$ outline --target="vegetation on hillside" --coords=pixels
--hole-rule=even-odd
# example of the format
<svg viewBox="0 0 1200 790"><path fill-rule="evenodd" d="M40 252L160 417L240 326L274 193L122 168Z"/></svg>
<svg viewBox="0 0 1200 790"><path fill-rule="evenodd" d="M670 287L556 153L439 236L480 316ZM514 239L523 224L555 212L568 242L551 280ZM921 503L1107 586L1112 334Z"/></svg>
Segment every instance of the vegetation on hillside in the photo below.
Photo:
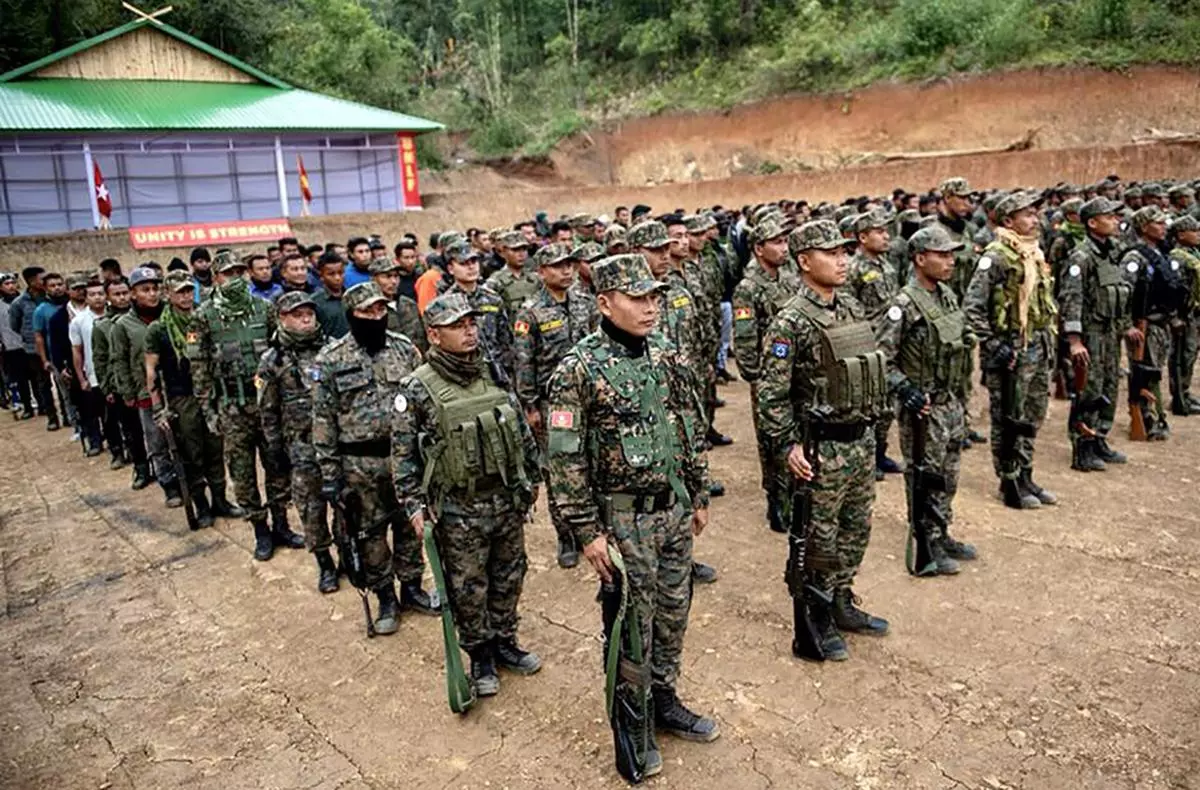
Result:
<svg viewBox="0 0 1200 790"><path fill-rule="evenodd" d="M1200 60L1200 3L1195 0L175 0L166 21L263 69L304 87L436 119L454 130L469 130L469 145L481 156L545 152L558 140L601 118L726 106L788 92L850 89L883 79L918 79L1017 66L1088 64L1111 68L1146 62L1191 63ZM0 0L0 72L120 24L131 17L114 0ZM426 148L427 165L437 165L431 148Z"/></svg>

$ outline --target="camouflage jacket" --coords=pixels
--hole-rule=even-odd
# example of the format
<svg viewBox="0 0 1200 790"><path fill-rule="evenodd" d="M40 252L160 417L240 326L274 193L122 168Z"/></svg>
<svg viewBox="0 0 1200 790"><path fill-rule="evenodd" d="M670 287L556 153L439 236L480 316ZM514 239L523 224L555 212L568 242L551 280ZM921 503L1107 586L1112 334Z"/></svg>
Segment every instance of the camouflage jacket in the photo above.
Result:
<svg viewBox="0 0 1200 790"><path fill-rule="evenodd" d="M694 300L698 322L698 336L703 352L703 357L707 360L711 353L714 358L720 335L720 301L723 290L723 284L716 266L715 255L708 257L702 255L686 260L683 266L683 276L688 289Z"/></svg>
<svg viewBox="0 0 1200 790"><path fill-rule="evenodd" d="M518 309L541 288L541 279L531 261L527 261L519 274L515 272L507 265L487 279L487 286L497 293L502 299L507 312L510 316L515 315Z"/></svg>
<svg viewBox="0 0 1200 790"><path fill-rule="evenodd" d="M895 294L899 291L898 278L891 264L882 256L873 259L860 250L850 261L847 280L843 288L862 305L866 312L868 320L876 327Z"/></svg>
<svg viewBox="0 0 1200 790"><path fill-rule="evenodd" d="M696 366L697 371L704 357L702 339L702 329L696 302L682 274L676 270L670 268L664 278L668 288L662 295L660 322L659 327L668 341L678 350L680 358L689 366Z"/></svg>
<svg viewBox="0 0 1200 790"><path fill-rule="evenodd" d="M513 374L513 338L511 322L501 297L487 285L478 284L473 292L468 293L455 283L446 291L465 294L472 307L482 313L477 318L479 330L480 344L486 354L505 370L511 381Z"/></svg>
<svg viewBox="0 0 1200 790"><path fill-rule="evenodd" d="M973 226L968 222L961 231L945 221L945 217L939 214L938 222L950 235L953 240L964 244L963 249L955 253L955 268L951 279L949 283L958 298L962 302L969 284L974 275L980 248L976 247L972 235Z"/></svg>
<svg viewBox="0 0 1200 790"><path fill-rule="evenodd" d="M1102 332L1122 332L1131 325L1130 307L1134 275L1125 271L1117 257L1115 238L1102 243L1089 234L1073 248L1062 266L1062 278L1058 286L1058 293L1061 324L1064 333L1078 334ZM1102 276L1113 281L1119 278L1127 283L1128 288L1123 315L1111 321L1098 315Z"/></svg>
<svg viewBox="0 0 1200 790"><path fill-rule="evenodd" d="M1181 266L1181 271L1187 290L1187 304L1184 316L1194 319L1200 311L1200 249L1177 245L1170 253L1171 260L1178 261ZM93 336L93 360L95 357L95 336Z"/></svg>
<svg viewBox="0 0 1200 790"><path fill-rule="evenodd" d="M597 328L599 317L594 299L583 292L568 290L564 301L558 302L548 290L541 288L518 311L513 325L515 368L515 391L523 407L527 409L538 407L547 395L550 379L558 364L575 343Z"/></svg>
<svg viewBox="0 0 1200 790"><path fill-rule="evenodd" d="M673 476L681 483L695 508L707 507L709 501L707 459L701 450L702 432L691 416L698 408L698 395L682 372L686 369L676 350L657 331L648 337L645 352L638 356L601 329L581 341L564 358L550 383L547 463L549 471L549 494L564 523L585 546L603 532L600 507L602 493L660 494L674 490ZM643 415L646 398L628 397L606 378L607 369L626 364L639 379L653 378L666 395L662 403L667 424L661 429L675 433L675 453L667 465L649 462L655 450L663 450L661 444L653 440L654 422Z"/></svg>
<svg viewBox="0 0 1200 790"><path fill-rule="evenodd" d="M428 342L423 323L416 302L409 297L401 295L396 298L395 302L388 305L388 330L405 335L424 354L428 349Z"/></svg>
<svg viewBox="0 0 1200 790"><path fill-rule="evenodd" d="M1016 293L1024 276L1024 271L1011 249L999 238L987 248L976 263L965 294L960 299L970 329L978 340L985 355L990 356L999 342L1003 341L1019 348L1021 343L1018 329L1005 325L1017 311L1012 294ZM1047 267L1039 272L1039 280L1030 297L1026 344L1041 344L1043 353L1051 354L1050 335L1057 330L1057 309L1052 296L1054 284Z"/></svg>
<svg viewBox="0 0 1200 790"><path fill-rule="evenodd" d="M242 315L230 318L220 293L216 293L194 310L192 324L196 337L194 348L189 335L188 356L190 360L195 394L204 409L222 405L221 396L225 397L225 402L235 402L240 406L254 398L252 382L256 367L248 367L243 360L253 353L250 348L238 348L240 332L252 340L256 360L267 350L270 338L275 334L277 317L273 306L261 299L249 298L249 309ZM226 325L224 332L218 332L215 327L222 324ZM236 373L240 369L246 370L244 378ZM227 345L234 347L232 352L227 351ZM241 387L233 388L234 383L240 383ZM245 378L239 382L231 381Z"/></svg>
<svg viewBox="0 0 1200 790"><path fill-rule="evenodd" d="M780 268L774 278L759 264L755 262L747 267L744 277L734 291L732 304L733 312L733 350L740 375L745 381L756 382L760 376L763 340L775 316L798 291L800 284L799 280Z"/></svg>
<svg viewBox="0 0 1200 790"><path fill-rule="evenodd" d="M380 440L388 441L390 416L401 381L421 363L421 354L405 336L389 332L386 347L372 359L350 334L330 342L316 355L313 365L312 443L324 483L343 480L342 455L339 444Z"/></svg>
<svg viewBox="0 0 1200 790"><path fill-rule="evenodd" d="M318 329L314 336L306 342L296 342L280 337L277 345L265 352L261 360L256 382L258 407L263 431L269 450L279 456L286 452L293 464L314 463L316 459L312 446L312 396L315 385L315 360L324 342L323 334Z"/></svg>
<svg viewBox="0 0 1200 790"><path fill-rule="evenodd" d="M907 288L896 293L874 330L879 349L886 355L888 386L893 393L911 383L921 386L921 382L912 382L900 363L905 359L920 359L920 369L929 372L928 380L937 380L935 373L945 373L938 370L938 339ZM939 282L934 297L938 306L947 313L960 312L959 303L949 286ZM974 336L966 326L964 320L962 339L968 355L975 344ZM950 385L956 395L964 391L962 380ZM929 382L924 387L928 396ZM911 288L921 288L915 282ZM966 373L965 365L959 372Z"/></svg>

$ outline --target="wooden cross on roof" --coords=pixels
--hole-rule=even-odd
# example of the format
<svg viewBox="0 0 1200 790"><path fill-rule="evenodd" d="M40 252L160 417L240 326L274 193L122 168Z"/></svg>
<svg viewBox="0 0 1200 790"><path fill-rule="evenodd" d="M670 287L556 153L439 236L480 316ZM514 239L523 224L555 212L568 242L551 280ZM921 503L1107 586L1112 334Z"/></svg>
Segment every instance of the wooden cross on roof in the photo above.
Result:
<svg viewBox="0 0 1200 790"><path fill-rule="evenodd" d="M173 11L173 6L166 6L148 14L128 2L122 2L123 7L140 18L158 25L163 23L157 18Z"/></svg>

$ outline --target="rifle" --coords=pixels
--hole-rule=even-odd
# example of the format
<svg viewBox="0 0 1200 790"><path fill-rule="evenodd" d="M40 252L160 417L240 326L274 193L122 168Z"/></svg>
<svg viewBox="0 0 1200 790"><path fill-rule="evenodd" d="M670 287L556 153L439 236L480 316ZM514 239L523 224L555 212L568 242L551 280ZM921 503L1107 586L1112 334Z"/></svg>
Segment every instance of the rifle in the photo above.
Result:
<svg viewBox="0 0 1200 790"><path fill-rule="evenodd" d="M932 520L945 529L946 525L945 515L936 507L931 494L947 491L947 482L943 474L930 468L925 462L927 433L927 417L919 411L911 412L912 456L910 483L909 522L905 559L908 572L916 576L937 576L937 565L933 558L928 532L928 521Z"/></svg>
<svg viewBox="0 0 1200 790"><path fill-rule="evenodd" d="M805 577L808 564L807 551L811 528L813 490L812 481L796 480L793 491L788 536L789 551L785 574L785 580L793 600L794 636L792 644L793 655L802 659L819 662L826 660L818 630L810 612L810 598L816 598L828 605L832 600L827 594L808 583ZM804 453L813 469L813 481L819 473L818 435L824 417L815 408L811 413L804 445Z"/></svg>
<svg viewBox="0 0 1200 790"><path fill-rule="evenodd" d="M1015 413L1017 380L1015 371L1007 365L999 366L1002 423L1000 449L1000 461L1002 473L1001 492L1005 505L1014 508L1021 508L1021 494L1018 484L1019 462L1017 451L1018 439L1024 437L1033 438L1036 433L1036 428L1032 423L1018 419Z"/></svg>
<svg viewBox="0 0 1200 790"><path fill-rule="evenodd" d="M1161 370L1155 366L1145 364L1145 335L1147 327L1147 320L1143 319L1134 323L1141 333L1141 339L1133 343L1130 353L1130 364L1128 393L1130 420L1130 439L1136 441L1146 441L1148 437L1146 425L1149 411L1157 401L1151 389L1161 381Z"/></svg>
<svg viewBox="0 0 1200 790"><path fill-rule="evenodd" d="M376 634L368 596L368 588L365 566L360 545L363 534L362 523L363 505L361 495L352 490L346 490L333 503L335 523L334 535L342 565L348 579L358 592L362 601L368 638L374 638Z"/></svg>
<svg viewBox="0 0 1200 790"><path fill-rule="evenodd" d="M178 447L175 434L178 416L171 417L172 414L165 387L160 373L156 378L166 417L159 426L167 446L169 463L174 467L184 505L185 515L189 529L193 531L200 529L193 502L187 476L187 471Z"/></svg>
<svg viewBox="0 0 1200 790"><path fill-rule="evenodd" d="M433 534L433 522L426 521L424 532L424 545L441 603L441 614L443 630L443 644L446 666L446 677L448 700L451 711L464 715L472 706L477 698L474 686L467 677L464 669L460 647L446 586L443 568Z"/></svg>
<svg viewBox="0 0 1200 790"><path fill-rule="evenodd" d="M615 763L618 773L630 783L638 784L644 781L647 755L655 744L649 673L640 621L635 604L631 608L626 569L622 555L610 544L607 551L613 565L612 582L602 583L599 595L605 639L605 675L606 707L614 739ZM622 647L626 648L629 657L621 657Z"/></svg>
<svg viewBox="0 0 1200 790"><path fill-rule="evenodd" d="M507 371L497 360L486 334L481 326L478 333L479 341L482 347L483 355L494 383L503 389L512 390L512 384Z"/></svg>
<svg viewBox="0 0 1200 790"><path fill-rule="evenodd" d="M1083 400L1087 385L1088 364L1084 363L1072 364L1070 370L1071 376L1064 376L1067 386L1067 394L1071 403L1068 418L1068 430L1088 439L1095 438L1097 434L1096 430L1083 421L1083 414L1101 408L1110 402L1108 398L1101 393L1089 400Z"/></svg>

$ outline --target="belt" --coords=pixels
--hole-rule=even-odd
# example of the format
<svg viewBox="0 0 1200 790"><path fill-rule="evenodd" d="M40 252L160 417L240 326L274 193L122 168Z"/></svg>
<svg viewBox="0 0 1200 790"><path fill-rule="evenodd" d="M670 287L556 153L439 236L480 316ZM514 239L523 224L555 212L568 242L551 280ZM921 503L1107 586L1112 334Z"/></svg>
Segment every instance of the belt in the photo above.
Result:
<svg viewBox="0 0 1200 790"><path fill-rule="evenodd" d="M817 440L839 442L851 442L859 440L865 435L867 426L865 420L845 423L834 423L824 422L811 424L810 429L815 431Z"/></svg>
<svg viewBox="0 0 1200 790"><path fill-rule="evenodd" d="M673 491L669 490L653 494L634 494L622 492L612 492L601 495L602 499L607 501L611 508L615 510L645 514L669 510L676 504L677 498Z"/></svg>
<svg viewBox="0 0 1200 790"><path fill-rule="evenodd" d="M389 458L391 453L390 438L379 438L370 440L351 442L339 442L337 446L339 455L362 457Z"/></svg>

